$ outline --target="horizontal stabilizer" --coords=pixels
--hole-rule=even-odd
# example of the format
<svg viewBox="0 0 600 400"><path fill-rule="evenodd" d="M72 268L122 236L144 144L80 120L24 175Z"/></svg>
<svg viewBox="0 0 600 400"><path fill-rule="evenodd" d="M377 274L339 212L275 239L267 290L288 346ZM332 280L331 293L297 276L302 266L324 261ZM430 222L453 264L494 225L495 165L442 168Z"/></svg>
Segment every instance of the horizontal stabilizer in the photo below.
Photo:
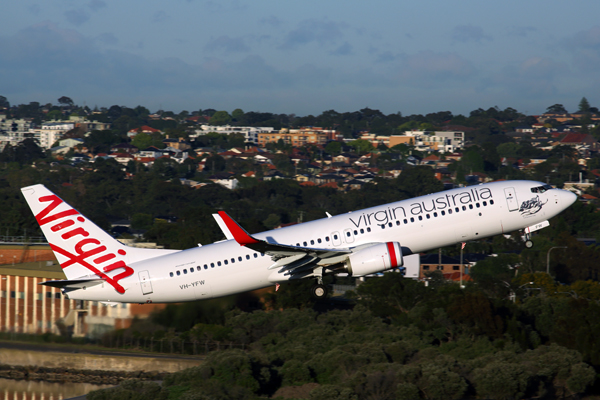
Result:
<svg viewBox="0 0 600 400"><path fill-rule="evenodd" d="M94 278L84 278L86 279L63 280L57 280L41 282L40 285L51 286L51 287L62 288L79 289L81 288L94 286L106 282L102 279Z"/></svg>

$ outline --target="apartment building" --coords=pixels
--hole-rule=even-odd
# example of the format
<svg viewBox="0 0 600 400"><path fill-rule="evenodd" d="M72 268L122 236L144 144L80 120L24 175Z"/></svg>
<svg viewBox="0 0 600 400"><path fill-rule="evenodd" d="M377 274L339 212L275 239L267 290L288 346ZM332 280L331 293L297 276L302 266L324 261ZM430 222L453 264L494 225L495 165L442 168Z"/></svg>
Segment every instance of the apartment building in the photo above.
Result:
<svg viewBox="0 0 600 400"><path fill-rule="evenodd" d="M317 127L312 127L310 128L286 129L286 128L269 133L262 133L258 135L258 142L259 146L264 146L268 143L276 143L280 140L287 144L290 144L294 146L303 146L307 144L325 145L330 140L336 140L338 136L338 132L334 130L329 130Z"/></svg>

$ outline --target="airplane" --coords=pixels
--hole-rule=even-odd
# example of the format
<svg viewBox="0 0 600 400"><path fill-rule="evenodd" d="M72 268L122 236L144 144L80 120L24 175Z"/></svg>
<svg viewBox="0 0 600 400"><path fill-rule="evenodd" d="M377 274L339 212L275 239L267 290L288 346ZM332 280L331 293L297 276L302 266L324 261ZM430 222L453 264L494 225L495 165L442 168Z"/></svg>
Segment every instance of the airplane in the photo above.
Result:
<svg viewBox="0 0 600 400"><path fill-rule="evenodd" d="M41 184L21 188L23 194L68 279L47 281L40 284L59 288L68 299L97 301L110 305L121 303L162 303L192 301L224 296L271 286L295 279L316 279L311 293L318 298L326 297L328 291L322 280L324 275L337 274L360 277L402 267L404 257L442 247L522 230L528 247L532 246L531 233L550 225L548 220L569 207L577 198L576 194L539 182L523 181L500 181L453 189L334 216L327 213L325 218L251 235L222 210L213 215L225 236L225 240L185 250L145 249L130 247L120 243Z"/></svg>

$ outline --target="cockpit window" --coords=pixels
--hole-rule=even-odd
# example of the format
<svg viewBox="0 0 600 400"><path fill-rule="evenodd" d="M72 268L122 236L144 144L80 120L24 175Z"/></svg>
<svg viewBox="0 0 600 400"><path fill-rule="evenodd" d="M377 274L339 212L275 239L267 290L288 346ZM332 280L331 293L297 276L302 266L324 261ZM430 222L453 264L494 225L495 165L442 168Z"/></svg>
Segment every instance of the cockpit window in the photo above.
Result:
<svg viewBox="0 0 600 400"><path fill-rule="evenodd" d="M532 188L531 187L531 192L534 193L543 193L548 190L552 189L554 188L550 185L542 185L544 186L540 186Z"/></svg>

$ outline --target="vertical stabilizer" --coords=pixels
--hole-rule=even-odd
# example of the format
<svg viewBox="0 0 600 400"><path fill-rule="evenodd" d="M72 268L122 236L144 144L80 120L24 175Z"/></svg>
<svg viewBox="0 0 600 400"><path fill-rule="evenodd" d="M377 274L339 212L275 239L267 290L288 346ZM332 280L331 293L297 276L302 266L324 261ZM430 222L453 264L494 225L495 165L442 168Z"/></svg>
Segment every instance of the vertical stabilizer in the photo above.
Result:
<svg viewBox="0 0 600 400"><path fill-rule="evenodd" d="M133 274L134 270L129 265L135 262L175 252L168 250L142 249L125 246L116 240L57 196L42 185L34 185L21 189L24 196L61 266L68 280L83 278L99 277L114 287L117 292L122 293L126 290L118 281Z"/></svg>

